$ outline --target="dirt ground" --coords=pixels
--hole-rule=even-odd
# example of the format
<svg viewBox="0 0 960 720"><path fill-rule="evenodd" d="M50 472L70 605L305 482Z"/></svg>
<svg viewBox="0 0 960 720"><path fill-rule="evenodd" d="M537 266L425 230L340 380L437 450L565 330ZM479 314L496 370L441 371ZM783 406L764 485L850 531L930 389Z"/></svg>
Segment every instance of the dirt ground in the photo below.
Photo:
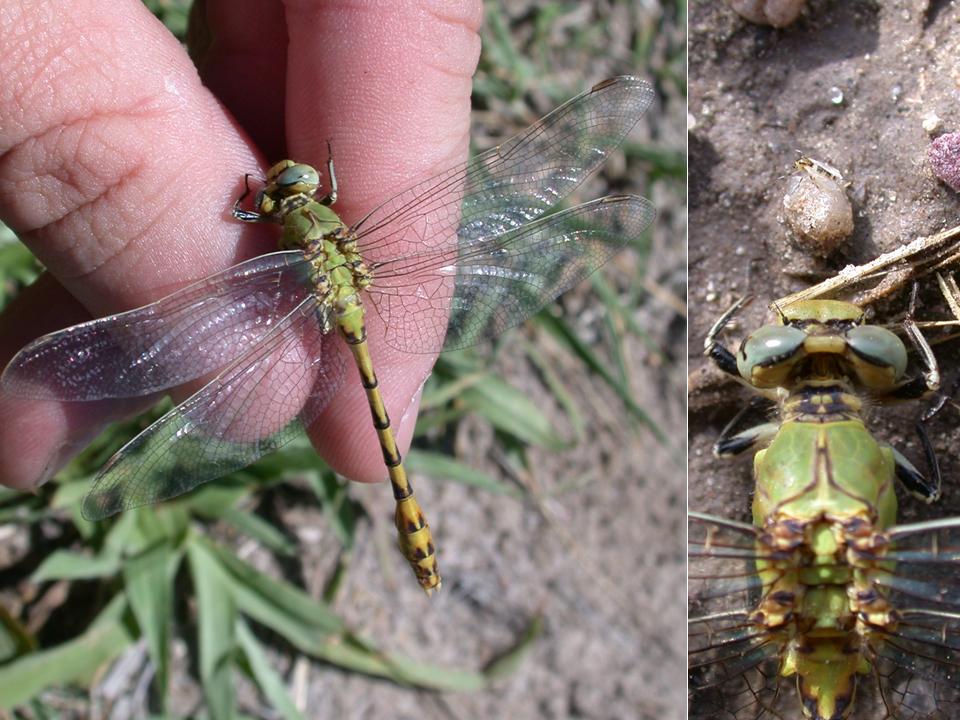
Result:
<svg viewBox="0 0 960 720"><path fill-rule="evenodd" d="M750 395L727 379L701 356L703 339L716 317L744 293L757 296L725 338L735 347L745 332L771 320L764 314L767 302L826 278L847 264L860 264L911 240L960 224L960 197L933 177L925 156L932 137L960 129L960 4L953 2L888 2L813 0L796 23L781 30L749 24L722 2L701 0L691 3L690 30L690 316L689 508L739 520L749 520L752 480L748 463L717 463L710 451L716 437ZM836 167L850 184L846 192L853 205L855 232L833 257L818 259L794 247L782 222L781 200L798 151ZM960 515L960 415L952 408L936 419L931 431L944 476L943 500L929 508L900 492L900 520ZM876 433L923 466L912 425L922 410L916 403L893 409L874 409L869 420ZM919 319L947 318L934 286L922 288ZM937 346L937 354L948 382L960 372L957 341ZM874 308L879 322L904 310L905 292ZM867 710L862 717L879 717Z"/></svg>

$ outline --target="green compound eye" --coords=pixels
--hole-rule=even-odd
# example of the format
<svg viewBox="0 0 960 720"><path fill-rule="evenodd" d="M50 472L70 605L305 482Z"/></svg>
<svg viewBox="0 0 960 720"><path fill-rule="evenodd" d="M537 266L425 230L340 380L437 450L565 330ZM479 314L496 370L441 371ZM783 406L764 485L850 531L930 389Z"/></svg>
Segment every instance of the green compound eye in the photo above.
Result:
<svg viewBox="0 0 960 720"><path fill-rule="evenodd" d="M796 327L768 325L760 328L748 336L741 346L737 356L738 370L743 378L753 383L757 372L783 363L789 364L801 350L808 334Z"/></svg>
<svg viewBox="0 0 960 720"><path fill-rule="evenodd" d="M905 372L907 365L907 352L903 343L893 332L881 327L870 325L864 325L852 328L845 335L848 346L854 355L863 363L880 368L889 368L892 372L895 379L899 379Z"/></svg>
<svg viewBox="0 0 960 720"><path fill-rule="evenodd" d="M304 164L295 164L283 170L277 177L276 182L277 186L287 193L293 194L294 193L311 192L319 186L319 176L316 170L311 166Z"/></svg>

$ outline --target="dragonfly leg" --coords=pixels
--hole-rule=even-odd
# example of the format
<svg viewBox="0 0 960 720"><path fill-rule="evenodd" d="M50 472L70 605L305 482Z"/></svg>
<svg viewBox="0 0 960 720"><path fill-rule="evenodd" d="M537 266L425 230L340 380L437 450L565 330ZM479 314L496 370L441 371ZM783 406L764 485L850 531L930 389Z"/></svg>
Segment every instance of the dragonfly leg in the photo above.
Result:
<svg viewBox="0 0 960 720"><path fill-rule="evenodd" d="M328 153L328 162L327 164L330 183L330 191L320 202L328 206L336 203L338 196L338 187L334 167L331 144L329 140L327 141Z"/></svg>
<svg viewBox="0 0 960 720"><path fill-rule="evenodd" d="M890 399L901 400L919 399L939 390L940 384L940 375L938 363L932 349L920 331L913 318L915 309L918 284L914 283L912 288L910 301L907 315L903 322L904 329L914 348L920 357L925 369L921 375L911 379L894 388L888 395Z"/></svg>
<svg viewBox="0 0 960 720"><path fill-rule="evenodd" d="M736 428L749 411L757 409L767 401L763 398L755 397L725 426L713 447L714 454L718 457L733 457L770 441L779 429L779 423L763 423L735 433Z"/></svg>
<svg viewBox="0 0 960 720"><path fill-rule="evenodd" d="M752 300L752 296L744 296L723 313L710 329L704 341L704 354L712 359L722 371L740 380L740 376L737 366L736 359L733 353L716 339L735 314Z"/></svg>
<svg viewBox="0 0 960 720"><path fill-rule="evenodd" d="M932 502L940 498L942 478L937 457L926 428L929 422L941 412L947 405L952 404L952 398L960 389L960 377L958 377L947 392L937 392L934 402L923 413L915 428L922 447L931 478L930 481L895 449L894 454L897 464L897 476L910 492L926 502Z"/></svg>
<svg viewBox="0 0 960 720"><path fill-rule="evenodd" d="M931 471L931 479L927 477L921 472L899 451L891 447L894 456L896 476L907 490L913 495L924 502L930 503L938 500L940 496L941 476L938 462L934 451L922 423L917 423L917 430L928 466Z"/></svg>
<svg viewBox="0 0 960 720"><path fill-rule="evenodd" d="M244 181L245 189L242 195L236 201L232 213L234 218L244 222L258 222L262 220L262 215L258 212L245 210L241 208L243 201L249 196L252 191L248 180L253 176L249 173L244 174Z"/></svg>

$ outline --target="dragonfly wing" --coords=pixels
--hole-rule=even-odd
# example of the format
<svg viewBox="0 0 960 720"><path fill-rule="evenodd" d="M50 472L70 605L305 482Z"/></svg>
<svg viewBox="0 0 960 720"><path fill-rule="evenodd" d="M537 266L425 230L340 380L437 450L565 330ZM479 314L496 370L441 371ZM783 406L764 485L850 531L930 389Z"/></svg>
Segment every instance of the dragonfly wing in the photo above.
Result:
<svg viewBox="0 0 960 720"><path fill-rule="evenodd" d="M227 365L269 333L277 322L310 295L307 264L299 251L267 253L188 286L152 304L123 313L94 320L40 337L25 347L12 360L2 375L2 388L10 394L34 398L82 401L143 396L199 378Z"/></svg>
<svg viewBox="0 0 960 720"><path fill-rule="evenodd" d="M324 336L317 321L315 300L311 297L282 319L260 343L187 400L180 404L124 446L102 469L82 508L85 517L95 521L127 509L171 498L211 480L247 466L266 453L274 451L315 420L341 383L344 365L337 348L323 348L334 336Z"/></svg>
<svg viewBox="0 0 960 720"><path fill-rule="evenodd" d="M567 102L505 143L399 194L380 205L352 228L366 257L374 261L405 256L431 248L455 245L459 236L460 243L507 233L537 218L565 197L602 164L611 151L619 146L652 102L655 93L649 83L637 77L623 76L607 80Z"/></svg>
<svg viewBox="0 0 960 720"><path fill-rule="evenodd" d="M888 531L889 548L879 556L874 583L899 614L899 620L889 632L877 634L870 643L877 660L877 674L881 695L886 705L893 708L897 718L960 717L960 518L950 518L894 527Z"/></svg>
<svg viewBox="0 0 960 720"><path fill-rule="evenodd" d="M586 277L650 224L656 215L653 206L643 198L627 196L605 198L550 215L500 236L464 241L455 249L440 249L381 263L375 269L374 285L369 290L372 302L386 326L386 342L395 348L409 353L429 353L460 348L498 337L503 331L523 321L569 287Z"/></svg>
<svg viewBox="0 0 960 720"><path fill-rule="evenodd" d="M776 659L781 652L786 640L750 620L751 613L760 605L763 585L756 571L756 561L770 559L772 551L761 542L762 535L755 526L698 513L688 513L689 598L688 639L689 660L690 718L744 718L777 717L775 708L781 708L781 680L778 676Z"/></svg>

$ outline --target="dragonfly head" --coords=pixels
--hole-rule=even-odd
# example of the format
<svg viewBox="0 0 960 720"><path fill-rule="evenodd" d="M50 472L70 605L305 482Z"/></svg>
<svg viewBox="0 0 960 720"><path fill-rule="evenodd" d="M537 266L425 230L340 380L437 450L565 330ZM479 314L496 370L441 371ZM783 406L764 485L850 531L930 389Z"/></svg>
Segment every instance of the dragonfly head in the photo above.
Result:
<svg viewBox="0 0 960 720"><path fill-rule="evenodd" d="M284 199L301 195L311 199L317 194L320 188L320 180L319 173L312 166L301 163L296 163L291 160L284 160L277 163L271 168L266 177L266 185L256 194L255 206L258 212L265 215L275 214Z"/></svg>
<svg viewBox="0 0 960 720"><path fill-rule="evenodd" d="M799 374L826 374L843 376L854 379L866 388L881 391L890 389L904 376L907 363L907 353L904 344L894 333L882 327L866 324L862 311L856 305L832 300L815 300L797 304L780 313L780 324L764 326L746 338L737 355L738 369L743 378L756 387L771 388L785 385Z"/></svg>

